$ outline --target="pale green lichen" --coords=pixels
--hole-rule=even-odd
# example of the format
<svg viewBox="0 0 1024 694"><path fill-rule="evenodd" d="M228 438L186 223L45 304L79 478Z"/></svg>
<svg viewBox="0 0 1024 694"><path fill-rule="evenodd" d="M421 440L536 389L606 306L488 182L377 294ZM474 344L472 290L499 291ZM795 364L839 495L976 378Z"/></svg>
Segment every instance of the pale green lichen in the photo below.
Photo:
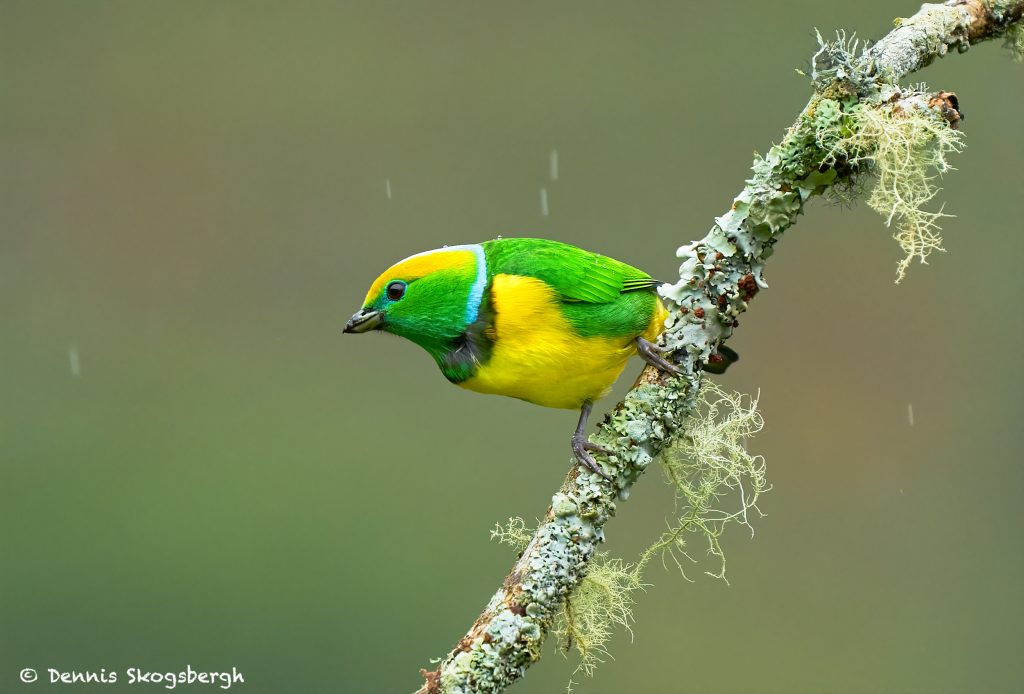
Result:
<svg viewBox="0 0 1024 694"><path fill-rule="evenodd" d="M634 594L643 587L640 567L609 556L603 552L595 557L590 568L578 587L568 598L555 621L552 631L564 654L574 647L579 655L579 662L573 675L592 676L597 666L610 656L607 644L618 627L632 634ZM570 692L573 684L571 680L568 686Z"/></svg>
<svg viewBox="0 0 1024 694"><path fill-rule="evenodd" d="M819 46L818 50L811 58L811 71L810 76L817 92L832 98L839 92L852 93L870 85L870 79L864 75L865 71L858 63L859 57L868 47L867 43L858 39L855 33L851 34L841 30L837 31L835 40L830 42L824 40L817 28L815 34Z"/></svg>
<svg viewBox="0 0 1024 694"><path fill-rule="evenodd" d="M1005 35L1005 41L1006 45L1013 54L1016 62L1024 62L1024 24L1018 23L1010 26Z"/></svg>
<svg viewBox="0 0 1024 694"><path fill-rule="evenodd" d="M694 558L678 540L690 532L703 534L718 568L711 575L725 575L718 543L724 524L745 521L753 507L746 502L766 489L757 459L736 459L724 454L711 457L720 483L737 482L726 460L746 473L746 482L721 491L738 495L740 511L714 514L725 500L690 475L705 474L709 466L690 462L674 469L681 507L671 527L636 565L617 564L597 552L605 525L638 477L680 431L696 408L702 368L730 335L754 294L767 286L762 271L782 233L794 223L810 196L855 188L865 172L905 171L909 161L895 156L902 144L917 165L936 154L917 147L916 140L892 128L883 133L890 141L881 145L867 136L874 124L858 109L889 109L887 122L895 120L896 110L932 109L924 94L905 94L894 82L953 48L966 49L968 15L963 6L928 6L867 50L843 39L814 57L815 95L780 143L755 160L751 179L703 240L680 247L680 281L659 288L672 311L660 343L676 359L683 374L679 379L646 379L632 390L591 438L614 452L597 459L612 481L587 471L574 471L552 501L550 512L479 619L434 673L429 673L423 691L494 693L515 682L539 655L544 634L566 614L575 633L598 633L579 615L594 614L593 623L608 625L616 614L628 624L629 604L619 598L634 594L642 567L654 556ZM497 537L522 547L525 524L498 530ZM893 203L886 211L898 225L908 208ZM999 28L982 38L1003 35L1010 21L1004 17ZM591 654L606 653L599 640L589 640ZM935 172L924 165L925 184L933 184ZM936 112L928 126L948 128ZM919 236L909 238L910 252L921 249ZM939 171L943 170L947 151L939 144ZM735 452L741 437L719 450ZM911 210L929 197L916 194Z"/></svg>
<svg viewBox="0 0 1024 694"><path fill-rule="evenodd" d="M897 283L904 278L909 265L915 258L925 264L931 252L943 250L939 222L946 215L941 205L934 210L925 209L939 192L938 178L952 169L947 157L964 149L962 135L931 105L923 84L909 90L892 87L882 93L882 101L860 103L848 110L848 116L833 129L826 128L818 133L820 146L827 151L825 163L841 162L874 176L874 183L867 201L870 207L884 216L904 254L897 271Z"/></svg>
<svg viewBox="0 0 1024 694"><path fill-rule="evenodd" d="M520 552L525 549L532 537L534 531L530 529L522 518L518 517L510 517L504 525L496 523L495 527L491 532L491 539L512 547L515 551Z"/></svg>
<svg viewBox="0 0 1024 694"><path fill-rule="evenodd" d="M554 617L551 631L563 654L574 648L580 657L574 675L592 676L595 669L609 654L607 644L617 627L631 632L633 617L634 592L643 587L640 567L609 556L607 552L598 552L591 560L586 573ZM522 518L512 517L504 524L497 524L490 537L521 552L532 539L532 532ZM568 688L570 692L573 684L571 679Z"/></svg>
<svg viewBox="0 0 1024 694"><path fill-rule="evenodd" d="M822 172L843 171L831 193L844 201L861 192L860 182L866 172L875 176L867 201L870 207L884 216L904 254L897 268L897 283L904 279L908 266L915 258L924 264L931 252L943 250L939 222L946 215L942 209L925 209L938 193L937 179L951 169L947 155L963 150L963 137L951 125L923 84L902 88L888 79L888 70L879 78L875 62L883 57L890 63L907 48L891 40L863 50L859 56L857 42L841 34L834 43L826 43L818 36L820 47L812 61L815 84L821 98L809 104L789 137L804 155L795 161L806 166L806 156L817 156ZM913 20L897 20L899 31L913 32L936 43L930 55L944 55L947 46L963 47L963 18L937 6L917 14ZM800 135L814 129L813 147Z"/></svg>
<svg viewBox="0 0 1024 694"><path fill-rule="evenodd" d="M595 553L584 576L554 616L552 631L563 652L575 648L580 660L573 675L592 676L597 666L609 656L608 642L618 627L630 633L636 592L644 587L643 572L652 558L671 558L686 577L682 559L699 562L687 549L687 539L698 537L717 564L705 574L725 579L725 557L721 544L722 534L731 523L750 527L750 514L757 511L759 496L768 490L763 457L747 453L746 441L764 426L755 398L725 392L705 379L693 414L687 419L683 434L660 458L668 482L675 487L676 512L666 531L641 554L637 563L627 563L604 552ZM532 539L532 533L522 518L511 518L491 531L492 538L521 552Z"/></svg>
<svg viewBox="0 0 1024 694"><path fill-rule="evenodd" d="M765 476L764 457L747 452L747 441L763 428L763 419L757 408L757 398L724 391L712 382L706 381L701 392L698 412L687 424L684 432L661 458L668 483L675 487L676 517L659 539L642 554L638 565L641 569L654 557L669 558L686 575L682 558L695 565L701 561L690 552L687 540L692 537L698 538L715 564L714 570L705 570L709 576L725 579L726 563L720 540L727 527L733 524L745 525L753 533L750 518L752 513L760 513L757 505L761 495L770 489Z"/></svg>
<svg viewBox="0 0 1024 694"><path fill-rule="evenodd" d="M450 694L495 693L519 678L528 666L539 658L544 635L559 618L566 601L592 569L591 563L604 536L603 525L615 511L616 501L625 499L632 484L673 436L677 421L682 421L689 407L691 386L673 378L668 385L650 383L634 388L594 436L615 453L600 461L612 478L611 482L589 471L574 472L551 501L551 511L525 546L524 522L516 520L495 527L493 536L522 550L512 573L517 579L502 586L493 596L476 626L441 663L435 675L442 691Z"/></svg>

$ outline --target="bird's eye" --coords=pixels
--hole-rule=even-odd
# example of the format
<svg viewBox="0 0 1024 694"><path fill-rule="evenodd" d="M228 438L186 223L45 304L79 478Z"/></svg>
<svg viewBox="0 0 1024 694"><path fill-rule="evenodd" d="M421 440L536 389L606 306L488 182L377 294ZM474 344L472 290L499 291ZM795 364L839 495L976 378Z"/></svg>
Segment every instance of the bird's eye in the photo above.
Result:
<svg viewBox="0 0 1024 694"><path fill-rule="evenodd" d="M395 281L388 284L386 291L387 298L392 301L398 301L404 296L406 289L406 282Z"/></svg>

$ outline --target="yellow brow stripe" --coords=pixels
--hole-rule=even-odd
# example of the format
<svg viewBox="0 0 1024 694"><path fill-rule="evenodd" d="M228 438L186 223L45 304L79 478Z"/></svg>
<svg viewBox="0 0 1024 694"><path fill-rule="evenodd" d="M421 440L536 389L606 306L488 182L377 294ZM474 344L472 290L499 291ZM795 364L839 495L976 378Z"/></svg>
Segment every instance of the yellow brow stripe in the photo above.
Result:
<svg viewBox="0 0 1024 694"><path fill-rule="evenodd" d="M371 286L364 301L364 306L369 305L379 295L385 284L393 280L402 280L408 282L419 279L439 270L464 267L475 261L475 253L471 250L460 248L443 248L418 254L400 261L390 268L377 278Z"/></svg>

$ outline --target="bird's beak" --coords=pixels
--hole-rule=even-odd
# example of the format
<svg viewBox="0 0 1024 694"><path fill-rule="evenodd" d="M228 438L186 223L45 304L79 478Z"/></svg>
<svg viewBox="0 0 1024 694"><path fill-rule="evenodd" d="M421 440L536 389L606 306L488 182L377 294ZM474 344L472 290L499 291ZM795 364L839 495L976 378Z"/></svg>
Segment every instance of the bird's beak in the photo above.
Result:
<svg viewBox="0 0 1024 694"><path fill-rule="evenodd" d="M344 328L343 333L362 333L379 327L383 322L383 317L380 311L364 309L361 309L349 319Z"/></svg>

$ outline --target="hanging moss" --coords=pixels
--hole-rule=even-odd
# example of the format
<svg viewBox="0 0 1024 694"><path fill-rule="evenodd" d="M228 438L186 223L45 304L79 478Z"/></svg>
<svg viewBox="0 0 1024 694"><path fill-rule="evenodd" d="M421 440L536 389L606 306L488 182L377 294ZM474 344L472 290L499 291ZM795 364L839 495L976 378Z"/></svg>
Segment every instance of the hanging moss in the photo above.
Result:
<svg viewBox="0 0 1024 694"><path fill-rule="evenodd" d="M951 119L959 120L959 113L949 113L943 107L947 100L955 101L955 96L945 93L929 94L924 84L908 89L887 84L875 98L852 105L839 117L815 117L817 146L824 152L823 164L833 168L845 167L859 175L871 174L873 182L867 201L870 207L885 217L887 225L894 227L894 235L905 255L897 270L897 282L903 279L910 263L915 257L924 263L931 252L942 250L939 220L950 215L945 214L940 204L936 210L933 201L939 191L938 179L952 168L947 157L964 149L961 132L951 127Z"/></svg>
<svg viewBox="0 0 1024 694"><path fill-rule="evenodd" d="M899 269L939 247L937 222L944 214L933 202L936 177L950 168L945 157L963 144L952 128L961 115L949 93L928 94L920 87L901 88L896 81L955 49L965 51L969 42L1005 36L1020 49L1020 0L993 0L987 3L927 5L869 48L841 34L835 42L821 42L812 62L813 96L780 142L755 159L750 179L703 239L679 247L680 280L658 288L671 310L659 345L676 361L683 375L672 379L646 368L639 382L598 428L592 439L613 452L598 459L610 479L573 467L532 539L521 521L496 529L496 538L522 548L520 557L479 618L434 672L425 672L424 693L496 693L518 680L539 655L544 635L552 628L587 651L580 664L606 655L607 634L616 623L629 627L631 600L640 585L640 572L653 557L675 558L681 569L698 556L687 547L697 538L715 563L710 574L724 577L724 558L719 541L725 525L745 521L766 487L761 460L747 455L741 441L761 425L750 401L701 399L702 368L713 359L722 341L729 338L754 296L765 287L764 266L784 232L795 223L809 198L821 194L845 196L861 190L876 175L868 202L887 216L906 255ZM679 506L669 529L635 564L626 564L598 552L606 523L640 475L667 448L666 466ZM708 409L701 418L690 418L699 407Z"/></svg>
<svg viewBox="0 0 1024 694"><path fill-rule="evenodd" d="M687 424L682 434L662 457L662 464L668 483L675 488L676 514L668 529L642 554L638 565L640 570L655 557L669 557L685 577L687 564L700 565L702 560L693 554L689 541L694 540L714 562L714 568L705 570L705 574L725 580L726 564L720 538L730 525L738 524L747 527L753 535L750 515L760 513L758 505L761 495L770 489L766 476L763 456L751 454L747 449L748 440L762 429L763 421L755 398L721 390L714 382L705 381L697 412Z"/></svg>
<svg viewBox="0 0 1024 694"><path fill-rule="evenodd" d="M1024 62L1024 25L1018 23L1010 26L1006 34L1006 44L1013 54L1016 62Z"/></svg>
<svg viewBox="0 0 1024 694"><path fill-rule="evenodd" d="M580 658L573 675L593 676L596 667L609 656L608 643L618 628L630 633L636 593L644 587L643 574L650 561L660 557L672 561L686 578L684 562L700 565L701 559L692 555L688 543L691 539L715 560L713 568L705 571L709 576L725 579L725 556L720 539L729 525L740 524L752 529L749 514L758 512L757 504L761 494L768 490L763 457L747 452L747 440L761 430L763 423L756 399L724 391L706 379L694 411L682 428L683 433L660 459L668 483L675 488L676 509L668 529L631 564L600 551L591 560L585 575L554 616L552 631L564 653L574 648ZM523 519L514 517L492 529L490 537L521 552L534 536Z"/></svg>

